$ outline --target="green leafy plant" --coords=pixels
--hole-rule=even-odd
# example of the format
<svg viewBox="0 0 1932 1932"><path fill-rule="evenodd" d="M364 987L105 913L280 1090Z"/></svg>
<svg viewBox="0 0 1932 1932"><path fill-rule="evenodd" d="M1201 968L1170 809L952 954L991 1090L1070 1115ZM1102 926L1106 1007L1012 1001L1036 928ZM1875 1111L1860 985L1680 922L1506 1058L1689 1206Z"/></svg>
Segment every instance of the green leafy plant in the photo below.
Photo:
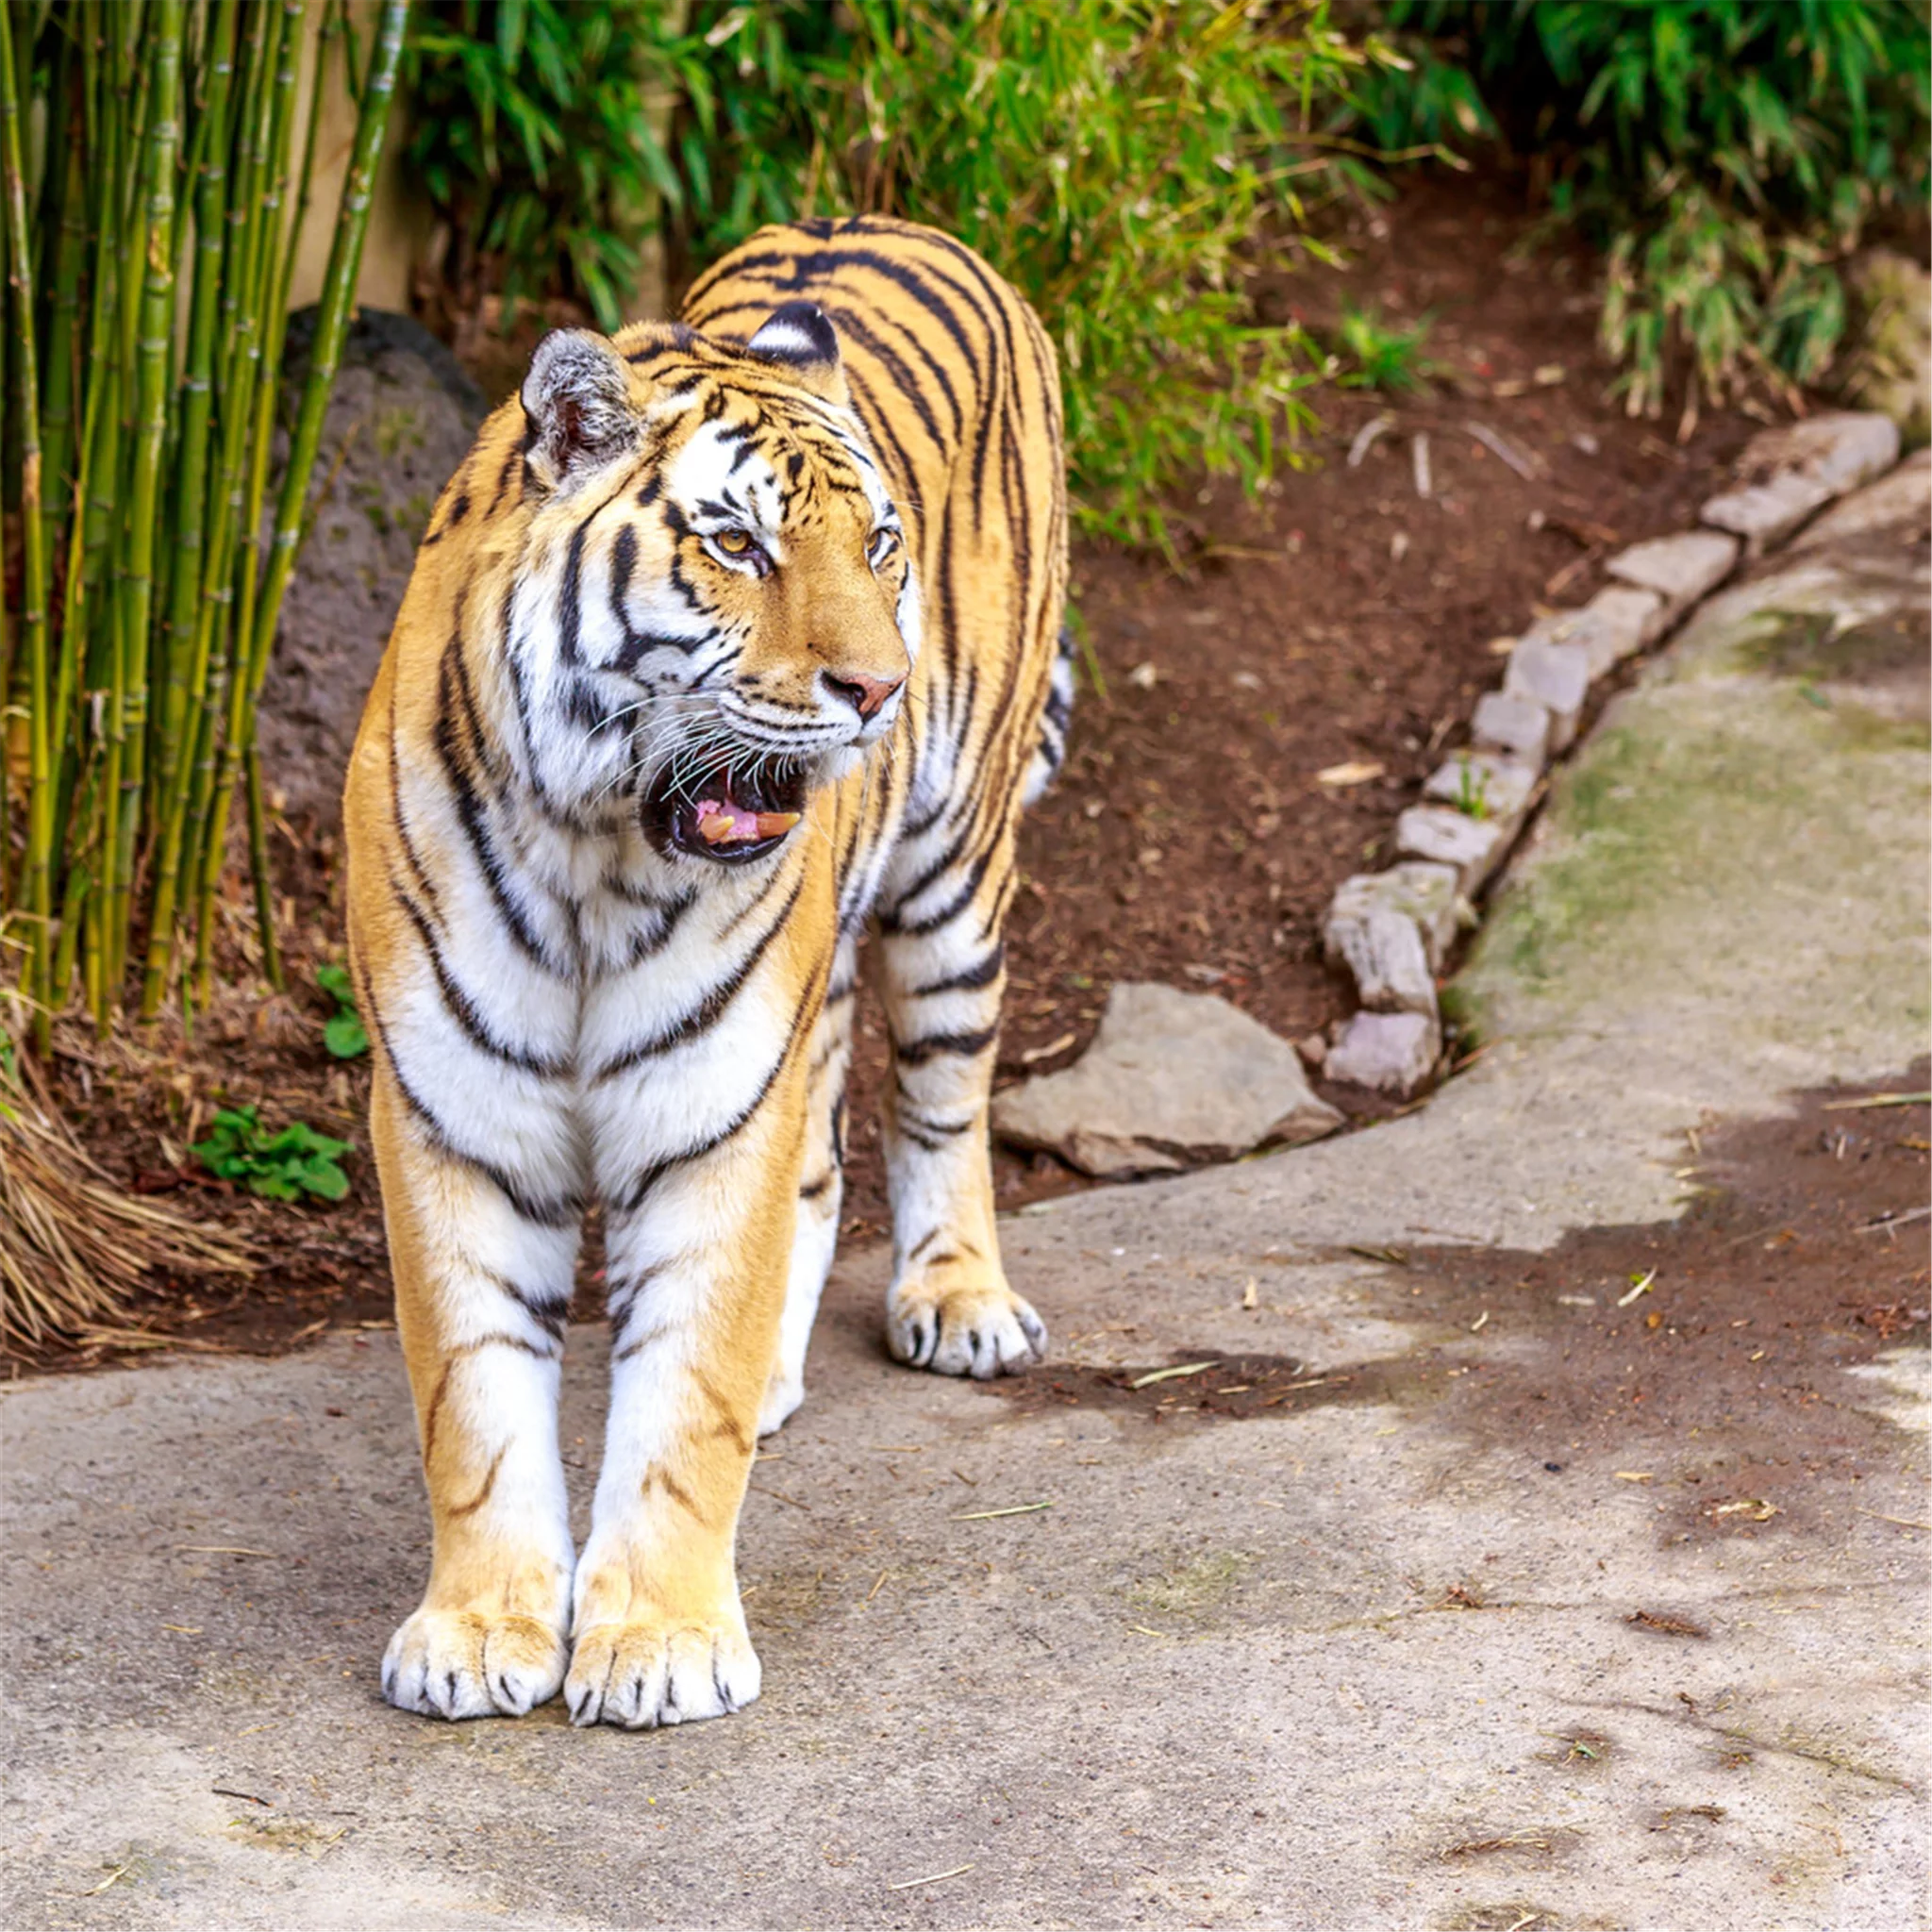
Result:
<svg viewBox="0 0 1932 1932"><path fill-rule="evenodd" d="M450 224L457 249L448 271L461 284L484 258L498 273L508 315L525 301L558 294L582 299L608 331L626 321L641 258L664 209L680 206L685 188L665 146L669 117L676 97L688 0L430 0L419 8L406 65L413 110L406 158L429 199Z"/></svg>
<svg viewBox="0 0 1932 1932"><path fill-rule="evenodd" d="M1368 70L1355 94L1355 123L1386 144L1426 137L1464 147L1498 139L1527 154L1553 220L1576 228L1608 254L1603 340L1621 363L1630 412L1657 415L1668 394L1681 395L1688 424L1703 398L1733 399L1754 381L1786 392L1824 374L1845 328L1841 267L1878 214L1925 202L1932 40L1924 0L1647 0L1643 6L1550 0L1525 7L1509 0L1393 0L1384 11L1412 71Z"/></svg>
<svg viewBox="0 0 1932 1932"><path fill-rule="evenodd" d="M334 1058L347 1059L360 1057L369 1050L369 1037L358 1011L351 979L346 968L331 962L317 967L315 976L318 988L336 1001L337 1009L325 1024L324 1038L326 1050Z"/></svg>
<svg viewBox="0 0 1932 1932"><path fill-rule="evenodd" d="M1384 322L1378 306L1372 303L1362 308L1344 300L1341 314L1333 334L1333 349L1342 367L1337 380L1340 387L1368 389L1389 393L1411 393L1425 391L1434 365L1423 355L1433 323L1427 315L1407 329Z"/></svg>
<svg viewBox="0 0 1932 1932"><path fill-rule="evenodd" d="M803 162L791 198L799 211L882 210L934 224L975 247L1035 303L1059 350L1076 518L1088 532L1172 548L1174 486L1205 469L1258 488L1312 422L1307 394L1324 374L1324 358L1300 326L1264 324L1252 303L1256 237L1267 232L1322 252L1300 229L1311 196L1335 192L1334 159L1316 126L1363 58L1331 25L1325 0L1262 8L1223 0L852 0L853 45L791 40L804 10L769 3L733 8L713 29L721 55L758 58L792 96L770 140ZM691 237L699 254L728 236L699 225Z"/></svg>
<svg viewBox="0 0 1932 1932"><path fill-rule="evenodd" d="M239 1182L259 1197L291 1202L306 1194L332 1203L345 1197L350 1183L338 1162L351 1143L325 1136L300 1121L273 1133L261 1126L256 1107L217 1111L208 1139L193 1145L190 1151L217 1177Z"/></svg>

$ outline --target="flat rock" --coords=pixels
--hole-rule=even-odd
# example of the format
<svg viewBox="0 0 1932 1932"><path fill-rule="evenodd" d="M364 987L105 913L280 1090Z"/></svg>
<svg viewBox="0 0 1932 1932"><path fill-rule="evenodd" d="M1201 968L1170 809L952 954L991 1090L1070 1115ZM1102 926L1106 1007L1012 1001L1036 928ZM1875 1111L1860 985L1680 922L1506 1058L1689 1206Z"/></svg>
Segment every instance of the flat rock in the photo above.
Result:
<svg viewBox="0 0 1932 1932"><path fill-rule="evenodd" d="M1536 768L1493 752L1474 750L1457 754L1430 775L1424 788L1424 798L1437 800L1469 811L1471 816L1513 823L1525 810L1540 775Z"/></svg>
<svg viewBox="0 0 1932 1932"><path fill-rule="evenodd" d="M1834 498L1835 491L1821 480L1797 471L1785 471L1764 483L1743 485L1707 500L1699 511L1703 523L1741 538L1747 557L1755 558L1783 540Z"/></svg>
<svg viewBox="0 0 1932 1932"><path fill-rule="evenodd" d="M1748 443L1739 462L1739 474L1747 481L1765 481L1784 472L1795 472L1824 485L1832 495L1842 495L1882 474L1899 460L1900 440L1898 425L1886 414L1876 411L1832 411L1761 432Z"/></svg>
<svg viewBox="0 0 1932 1932"><path fill-rule="evenodd" d="M1582 610L1589 626L1583 641L1591 658L1592 680L1657 640L1667 626L1671 614L1662 597L1654 591L1623 584L1610 584L1598 592Z"/></svg>
<svg viewBox="0 0 1932 1932"><path fill-rule="evenodd" d="M1821 546L1864 546L1907 533L1923 532L1932 522L1932 450L1920 449L1881 480L1840 502L1806 528L1790 546L1796 553Z"/></svg>
<svg viewBox="0 0 1932 1932"><path fill-rule="evenodd" d="M1541 770L1548 756L1550 715L1542 706L1518 693L1489 691L1479 699L1472 721L1472 740L1477 747L1503 751L1518 760Z"/></svg>
<svg viewBox="0 0 1932 1932"><path fill-rule="evenodd" d="M1326 1135L1341 1124L1341 1115L1313 1094L1295 1048L1224 1000L1148 983L1115 983L1093 1043L1073 1066L997 1093L992 1102L993 1130L1016 1147L1051 1151L1086 1174L1107 1178L1172 1171L1244 1153L1266 1142L1301 1142Z"/></svg>
<svg viewBox="0 0 1932 1932"><path fill-rule="evenodd" d="M1589 653L1582 644L1553 640L1533 630L1516 642L1509 657L1503 689L1507 694L1523 697L1541 706L1549 715L1549 751L1559 754L1573 741L1591 680Z"/></svg>
<svg viewBox="0 0 1932 1932"><path fill-rule="evenodd" d="M1407 808L1397 817L1395 845L1400 857L1441 864L1454 870L1459 892L1466 898L1474 895L1501 861L1509 845L1514 827L1491 819L1477 820L1446 806L1424 805Z"/></svg>
<svg viewBox="0 0 1932 1932"><path fill-rule="evenodd" d="M1437 1013L1436 990L1422 934L1415 919L1379 907L1361 917L1331 922L1326 936L1331 952L1354 977L1360 1006L1376 1011L1409 1011L1433 1016Z"/></svg>
<svg viewBox="0 0 1932 1932"><path fill-rule="evenodd" d="M1704 523L1743 538L1748 555L1756 556L1785 539L1835 498L1883 474L1897 462L1900 445L1899 427L1890 415L1877 411L1835 411L1759 433L1747 446L1739 463L1740 485L1707 501L1700 511Z"/></svg>
<svg viewBox="0 0 1932 1932"><path fill-rule="evenodd" d="M1657 593L1672 616L1702 599L1727 576L1739 558L1740 544L1732 535L1717 530L1696 530L1638 543L1618 554L1606 565L1609 575L1624 583Z"/></svg>
<svg viewBox="0 0 1932 1932"><path fill-rule="evenodd" d="M1330 964L1341 964L1346 957L1341 935L1350 923L1359 923L1381 911L1409 919L1417 926L1430 972L1441 970L1461 919L1462 904L1456 869L1444 864L1410 860L1377 874L1352 874L1337 888L1324 926L1324 947Z"/></svg>
<svg viewBox="0 0 1932 1932"><path fill-rule="evenodd" d="M1326 1078L1407 1097L1416 1090L1431 1074L1441 1050L1440 1027L1432 1017L1411 1012L1386 1013L1362 1011L1351 1016L1328 1056L1324 1070Z"/></svg>

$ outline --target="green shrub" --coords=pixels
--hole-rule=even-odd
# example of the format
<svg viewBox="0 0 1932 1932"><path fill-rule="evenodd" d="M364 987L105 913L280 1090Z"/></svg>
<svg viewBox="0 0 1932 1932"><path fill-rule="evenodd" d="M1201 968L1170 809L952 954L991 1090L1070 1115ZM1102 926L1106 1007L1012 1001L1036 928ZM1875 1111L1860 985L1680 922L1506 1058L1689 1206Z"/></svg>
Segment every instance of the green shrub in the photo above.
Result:
<svg viewBox="0 0 1932 1932"><path fill-rule="evenodd" d="M480 250L507 255L506 293L537 292L573 281L609 326L645 179L661 193L687 265L701 268L767 221L857 210L895 212L949 230L979 250L1037 305L1060 351L1077 514L1088 531L1172 546L1168 503L1175 484L1205 470L1259 485L1309 418L1304 396L1324 360L1300 329L1259 325L1248 295L1256 240L1298 228L1308 194L1332 192L1347 163L1317 133L1361 58L1332 27L1324 0L857 0L834 8L817 0L612 1L572 8L556 0L438 0L417 36L418 133L409 151L430 190ZM553 78L538 56L540 30L589 40L592 19L606 24L583 111L566 116L570 58ZM674 81L684 106L662 146L642 128L635 80L627 117L619 70Z"/></svg>
<svg viewBox="0 0 1932 1932"><path fill-rule="evenodd" d="M716 30L722 49L755 34L769 104L789 74L797 108L758 153L803 156L794 206L801 211L886 210L939 225L972 244L1035 303L1059 350L1076 515L1086 531L1172 547L1171 491L1203 469L1258 487L1311 418L1304 394L1323 375L1323 358L1301 329L1259 325L1249 298L1256 241L1297 228L1310 193L1333 192L1338 165L1311 136L1361 58L1330 25L1326 1L1266 8L1232 0L851 0L855 45L812 44L790 70L777 59L808 9L780 4L735 8ZM755 201L774 202L768 161L751 163ZM698 254L737 237L730 224L693 235Z"/></svg>
<svg viewBox="0 0 1932 1932"><path fill-rule="evenodd" d="M1603 341L1621 363L1631 413L1658 414L1667 392L1680 391L1692 417L1702 397L1731 398L1760 377L1782 390L1817 380L1828 367L1845 325L1840 268L1880 211L1924 202L1926 183L1929 39L1924 0L1646 0L1641 3L1393 0L1384 15L1412 63L1409 72L1373 71L1357 92L1357 125L1385 147L1424 139L1463 147L1498 137L1531 156L1554 218L1576 227L1608 254Z"/></svg>
<svg viewBox="0 0 1932 1932"><path fill-rule="evenodd" d="M584 299L607 331L622 325L641 257L664 205L677 206L683 187L666 151L650 101L672 84L682 8L647 0L419 0L406 68L412 108L405 159L415 181L452 227L458 253L449 269L460 283L480 257L500 270L506 308L557 294Z"/></svg>

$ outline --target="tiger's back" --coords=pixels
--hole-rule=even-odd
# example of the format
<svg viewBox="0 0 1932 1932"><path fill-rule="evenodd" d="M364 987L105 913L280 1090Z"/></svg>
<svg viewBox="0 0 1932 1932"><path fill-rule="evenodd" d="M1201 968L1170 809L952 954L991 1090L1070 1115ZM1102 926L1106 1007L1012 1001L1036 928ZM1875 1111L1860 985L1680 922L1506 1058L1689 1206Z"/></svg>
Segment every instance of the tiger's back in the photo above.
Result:
<svg viewBox="0 0 1932 1932"><path fill-rule="evenodd" d="M1003 1275L986 1130L1020 803L1057 764L1070 695L1058 639L1067 535L1053 354L1026 305L967 249L924 228L871 219L762 231L695 287L682 323L547 339L518 399L494 414L439 505L358 737L346 796L352 967L376 1050L372 1124L435 1533L430 1586L384 1660L391 1701L445 1717L523 1710L565 1688L576 1721L648 1724L735 1709L758 1689L731 1557L752 1446L802 1399L806 1344L838 1230L858 937L874 922L893 1067L887 1123L896 1249L885 1339L901 1361L951 1374L996 1374L1038 1357L1044 1330ZM583 1208L603 1205L612 1347L611 1416L590 1541L572 1548L554 1431L558 1367Z"/></svg>

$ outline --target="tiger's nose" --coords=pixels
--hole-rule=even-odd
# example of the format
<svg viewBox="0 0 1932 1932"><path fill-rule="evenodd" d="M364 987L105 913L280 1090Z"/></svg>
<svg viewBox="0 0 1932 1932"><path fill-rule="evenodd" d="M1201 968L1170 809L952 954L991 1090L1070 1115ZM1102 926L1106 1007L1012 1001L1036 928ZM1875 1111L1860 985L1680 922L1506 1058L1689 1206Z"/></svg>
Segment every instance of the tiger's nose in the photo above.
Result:
<svg viewBox="0 0 1932 1932"><path fill-rule="evenodd" d="M862 723L871 721L900 689L904 678L881 681L856 673L836 676L826 672L824 681L830 691L854 708Z"/></svg>

